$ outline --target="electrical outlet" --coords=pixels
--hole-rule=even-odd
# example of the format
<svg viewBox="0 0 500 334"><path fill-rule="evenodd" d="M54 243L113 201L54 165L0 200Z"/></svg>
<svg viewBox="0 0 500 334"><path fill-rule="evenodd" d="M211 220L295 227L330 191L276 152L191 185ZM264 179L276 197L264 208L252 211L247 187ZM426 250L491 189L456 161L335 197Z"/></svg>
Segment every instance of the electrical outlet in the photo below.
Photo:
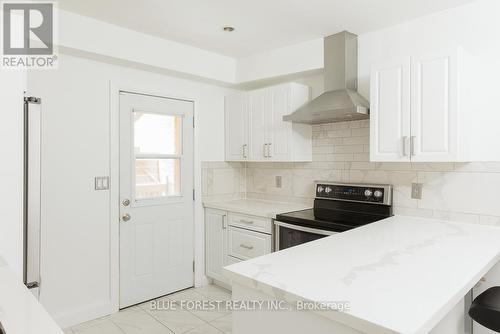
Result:
<svg viewBox="0 0 500 334"><path fill-rule="evenodd" d="M412 183L412 187L411 198L414 199L422 199L422 187L423 187L422 183Z"/></svg>
<svg viewBox="0 0 500 334"><path fill-rule="evenodd" d="M282 186L282 177L280 176L276 176L275 179L275 184L276 188L281 188Z"/></svg>

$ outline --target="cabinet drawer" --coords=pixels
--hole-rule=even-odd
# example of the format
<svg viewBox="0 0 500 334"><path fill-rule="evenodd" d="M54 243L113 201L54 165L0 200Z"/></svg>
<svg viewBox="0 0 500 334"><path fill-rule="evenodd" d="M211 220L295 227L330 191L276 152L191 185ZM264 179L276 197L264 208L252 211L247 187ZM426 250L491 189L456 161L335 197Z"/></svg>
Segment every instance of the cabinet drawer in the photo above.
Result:
<svg viewBox="0 0 500 334"><path fill-rule="evenodd" d="M228 230L228 247L229 255L240 259L245 260L259 256L271 253L271 235L247 230L236 227L230 226Z"/></svg>
<svg viewBox="0 0 500 334"><path fill-rule="evenodd" d="M234 213L228 213L228 224L231 226L239 227L265 233L272 234L272 223L271 219L267 219L265 218L247 215L238 214Z"/></svg>

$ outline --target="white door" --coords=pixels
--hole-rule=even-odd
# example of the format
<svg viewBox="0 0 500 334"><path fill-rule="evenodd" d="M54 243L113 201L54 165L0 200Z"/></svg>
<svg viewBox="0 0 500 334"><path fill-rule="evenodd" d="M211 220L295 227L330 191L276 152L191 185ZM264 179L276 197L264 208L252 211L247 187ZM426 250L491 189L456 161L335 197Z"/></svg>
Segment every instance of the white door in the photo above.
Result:
<svg viewBox="0 0 500 334"><path fill-rule="evenodd" d="M456 51L435 55L412 56L411 61L411 111L412 161L453 161L457 159L457 128L458 106L458 59Z"/></svg>
<svg viewBox="0 0 500 334"><path fill-rule="evenodd" d="M231 161L236 161L247 160L249 152L248 147L248 103L247 94L236 94L225 97L225 130L226 156L226 160Z"/></svg>
<svg viewBox="0 0 500 334"><path fill-rule="evenodd" d="M225 282L225 279L222 273L222 269L225 265L227 254L227 214L223 211L211 209L205 209L205 216L206 246L206 276Z"/></svg>
<svg viewBox="0 0 500 334"><path fill-rule="evenodd" d="M285 161L289 160L291 147L290 139L292 123L283 121L283 116L290 113L290 94L291 92L290 85L281 85L270 88L270 106L268 116L268 145L269 159L275 161Z"/></svg>
<svg viewBox="0 0 500 334"><path fill-rule="evenodd" d="M249 93L249 115L250 127L249 132L250 140L250 160L256 161L263 160L267 160L267 145L268 141L267 139L268 115L269 102L267 89L259 89L261 90L256 90Z"/></svg>
<svg viewBox="0 0 500 334"><path fill-rule="evenodd" d="M370 161L410 161L410 153L409 149L410 137L410 62L409 58L405 58L398 62L396 61L389 65L378 66L373 68L371 72L370 131Z"/></svg>
<svg viewBox="0 0 500 334"><path fill-rule="evenodd" d="M120 93L120 292L120 308L125 307L193 286L193 102L127 93Z"/></svg>

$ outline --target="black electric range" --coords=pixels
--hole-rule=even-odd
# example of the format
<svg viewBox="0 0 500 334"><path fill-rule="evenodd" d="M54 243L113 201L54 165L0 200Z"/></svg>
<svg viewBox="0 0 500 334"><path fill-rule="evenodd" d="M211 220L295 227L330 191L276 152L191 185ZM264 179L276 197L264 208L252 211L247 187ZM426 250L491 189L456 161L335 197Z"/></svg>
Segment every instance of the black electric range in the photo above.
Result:
<svg viewBox="0 0 500 334"><path fill-rule="evenodd" d="M291 212L277 215L275 222L275 250L280 250L337 233L342 232L392 216L392 186L388 185L366 184L348 184L321 182L316 182L316 195L313 208L305 210Z"/></svg>

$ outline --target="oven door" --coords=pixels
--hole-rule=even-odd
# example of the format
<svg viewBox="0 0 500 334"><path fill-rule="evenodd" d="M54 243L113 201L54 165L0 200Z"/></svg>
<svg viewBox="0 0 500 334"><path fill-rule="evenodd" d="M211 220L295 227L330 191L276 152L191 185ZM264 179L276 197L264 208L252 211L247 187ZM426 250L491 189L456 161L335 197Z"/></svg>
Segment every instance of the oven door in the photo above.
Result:
<svg viewBox="0 0 500 334"><path fill-rule="evenodd" d="M281 250L315 240L331 235L336 234L337 232L306 227L277 221L274 222L275 228L275 239L274 250L276 251Z"/></svg>

